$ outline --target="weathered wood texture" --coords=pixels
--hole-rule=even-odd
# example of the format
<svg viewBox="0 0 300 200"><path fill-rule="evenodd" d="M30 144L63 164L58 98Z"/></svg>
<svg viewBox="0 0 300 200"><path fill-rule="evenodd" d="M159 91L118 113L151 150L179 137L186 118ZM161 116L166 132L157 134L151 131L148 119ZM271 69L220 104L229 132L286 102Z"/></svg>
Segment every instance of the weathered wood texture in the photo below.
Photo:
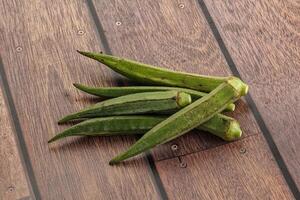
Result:
<svg viewBox="0 0 300 200"><path fill-rule="evenodd" d="M267 126L270 131L281 154L299 189L300 187L300 115L300 102L299 98L300 94L299 80L300 74L300 6L299 1L287 0L255 1L238 1L230 0L220 1L205 0L208 8L220 32L223 39L231 54L242 77L250 86L250 92Z"/></svg>
<svg viewBox="0 0 300 200"><path fill-rule="evenodd" d="M258 198L278 195L287 199L292 198L289 190L277 166L267 145L260 132L252 114L243 100L239 104L234 116L239 119L247 137L242 140L228 144L224 144L215 138L202 134L192 133L180 138L173 142L161 146L154 151L154 157L167 194L173 199L205 199L205 197L212 199L222 197L232 199L238 199L243 196L249 199L252 195ZM94 1L96 9L106 35L113 54L139 60L148 63L163 66L168 66L173 69L205 74L226 75L231 73L225 61L196 2L190 1L169 1L109 1ZM178 144L179 150L172 152L169 146L174 143ZM246 156L238 154L242 145L248 152ZM181 159L188 163L187 168L179 168ZM238 188L227 187L231 184ZM221 144L221 147L211 148ZM207 178L203 179L203 173ZM186 156L176 156L190 154ZM184 163L180 165L184 167Z"/></svg>
<svg viewBox="0 0 300 200"><path fill-rule="evenodd" d="M141 1L137 2L133 1L94 1L95 6L107 38L111 49L114 55L122 56L143 62L171 68L172 69L197 73L201 74L220 75L230 75L230 71L216 43L204 18L200 13L196 3L188 1L184 2L185 7L182 9L177 1ZM225 143L216 137L210 135L199 131L192 131L192 133L183 136L167 144L154 149L155 159L159 160L174 157L174 155L182 155L213 147ZM249 111L244 101L239 101L235 112L231 115L239 120L244 131L244 136L247 136L260 133L259 132L252 114ZM172 152L170 146L176 144L180 147L178 151Z"/></svg>
<svg viewBox="0 0 300 200"><path fill-rule="evenodd" d="M262 135L254 135L246 138L237 142L232 143L185 156L181 158L181 165L176 158L158 162L157 167L167 191L170 199L241 199L245 200L258 199L293 199L288 188L282 180L281 172L276 168L276 164L266 146Z"/></svg>
<svg viewBox="0 0 300 200"><path fill-rule="evenodd" d="M135 137L125 137L68 139L48 147L47 140L66 126L59 126L55 123L61 116L79 109L96 100L75 90L72 86L72 82L80 82L92 85L112 85L117 84L115 73L95 62L75 53L75 49L99 51L103 48L85 1L60 1L56 0L46 1L33 0L29 1L5 0L0 3L1 18L0 23L0 50L9 85L25 139L40 195L42 199L159 199L158 194L146 159L142 158L117 166L111 167L107 164L112 157L125 149L135 141ZM236 199L256 197L261 198L274 198L291 199L289 190L245 101L241 99L233 116L239 120L246 136L240 141L227 144L208 134L197 132L185 135L175 141L155 149L153 153L156 165L164 187L170 199L214 198ZM197 3L193 1L174 1L170 0L158 1L99 1L93 0L94 4L113 54L130 58L179 70L212 75L229 75L230 71ZM176 143L179 147L178 151L171 151L170 146ZM129 83L121 79L124 84ZM249 81L253 87L253 82Z"/></svg>
<svg viewBox="0 0 300 200"><path fill-rule="evenodd" d="M30 195L30 189L28 186L23 166L21 162L16 140L14 134L14 130L11 121L7 106L5 102L3 94L0 87L0 199L10 200L22 198Z"/></svg>
<svg viewBox="0 0 300 200"><path fill-rule="evenodd" d="M46 141L59 131L68 126L58 126L56 122L60 117L88 105L90 101L85 95L75 90L72 85L73 82L82 82L90 84L112 85L114 74L110 71L100 67L90 60L78 55L74 50L79 49L86 49L100 51L100 42L98 38L85 1L17 1L5 0L0 3L1 18L0 23L1 36L0 41L0 51L3 61L8 81L22 129L39 190L42 199L157 199L157 193L148 169L147 162L143 159L137 160L126 166L121 165L114 167L108 166L108 161L123 149L131 144L135 138L131 137L93 138L87 139L71 140L49 146Z"/></svg>

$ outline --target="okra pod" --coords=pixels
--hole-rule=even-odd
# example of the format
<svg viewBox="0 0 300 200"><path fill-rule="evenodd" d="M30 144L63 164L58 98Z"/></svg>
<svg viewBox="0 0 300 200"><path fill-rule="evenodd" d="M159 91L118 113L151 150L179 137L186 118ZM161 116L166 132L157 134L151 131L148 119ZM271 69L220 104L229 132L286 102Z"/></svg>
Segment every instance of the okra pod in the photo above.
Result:
<svg viewBox="0 0 300 200"><path fill-rule="evenodd" d="M131 94L107 100L96 104L90 107L83 110L66 116L60 120L59 119L59 123L63 123L71 120L98 117L107 116L122 115L126 115L154 113L171 113L184 107L191 103L191 97L188 93L173 91L165 91L163 92L151 92Z"/></svg>
<svg viewBox="0 0 300 200"><path fill-rule="evenodd" d="M135 116L116 116L96 118L91 119L84 121L69 128L58 134L48 141L49 143L64 137L73 136L102 136L123 135L142 134L144 133L160 122L167 117L161 116L149 116L137 115L139 116L133 115Z"/></svg>
<svg viewBox="0 0 300 200"><path fill-rule="evenodd" d="M191 89L175 87L171 87L153 86L134 86L114 87L92 87L77 83L72 84L78 89L87 93L90 94L101 97L107 97L109 98L113 97L117 97L130 94L146 92L168 91L172 90L173 91L184 92L190 94L193 99L197 99L206 95L207 95L207 93L196 91Z"/></svg>
<svg viewBox="0 0 300 200"><path fill-rule="evenodd" d="M230 79L223 83L207 95L182 109L176 113L172 115L165 120L155 126L146 133L134 144L125 152L112 159L108 164L115 164L148 150L153 147L157 145L165 143L178 137L200 125L212 118L215 115L223 110L229 104L240 98L244 91L243 84L240 80L234 79Z"/></svg>
<svg viewBox="0 0 300 200"><path fill-rule="evenodd" d="M104 54L100 53L77 51L81 54L88 57L96 60L107 66L118 73L119 73L130 79L143 83L157 84L162 85L171 86L175 86L193 89L206 92L210 92L222 83L234 78L239 79L236 77L231 77L233 76L226 77L208 76L174 71L141 63L127 59ZM241 81L242 85L243 83L241 93L242 96L246 94L248 90L248 86Z"/></svg>
<svg viewBox="0 0 300 200"><path fill-rule="evenodd" d="M168 117L166 116L113 116L111 117L95 118L84 121L67 129L62 132L58 134L48 141L48 143L54 142L59 139L71 136L105 136L122 135L143 134ZM241 137L242 133L238 122L234 119L221 114L216 115L206 122L195 128L198 129L203 130L211 133L227 141L232 141Z"/></svg>
<svg viewBox="0 0 300 200"><path fill-rule="evenodd" d="M208 94L203 92L193 90L191 89L175 87L150 86L137 86L117 87L92 87L81 84L75 83L73 85L78 89L87 93L101 97L111 98L112 97L117 97L130 94L145 92L166 91L170 91L170 90L188 93L189 94L191 95L193 101L194 101ZM226 107L225 111L234 111L235 107L234 103L230 104Z"/></svg>

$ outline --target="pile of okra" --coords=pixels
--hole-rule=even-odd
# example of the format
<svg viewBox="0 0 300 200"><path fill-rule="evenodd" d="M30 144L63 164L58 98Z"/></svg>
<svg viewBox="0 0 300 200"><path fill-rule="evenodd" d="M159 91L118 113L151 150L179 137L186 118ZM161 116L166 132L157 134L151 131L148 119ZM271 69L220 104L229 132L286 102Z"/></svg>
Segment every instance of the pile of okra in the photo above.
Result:
<svg viewBox="0 0 300 200"><path fill-rule="evenodd" d="M89 94L95 95L106 99L89 107L74 113L68 115L59 120L59 124L71 121L79 121L79 123L69 128L58 134L48 141L50 143L62 138L73 136L106 136L119 135L142 134L141 138L126 151L112 159L108 164L115 164L125 160L150 149L157 145L165 143L174 139L184 134L193 129L203 130L227 141L232 141L241 137L242 133L238 121L223 114L224 111L234 111L235 107L234 103L242 96L246 95L248 91L248 85L243 82L238 78L233 76L224 77L208 76L174 71L141 63L127 59L117 57L101 53L85 52L78 51L80 54L96 60L118 73L136 82L143 84L145 86L109 87L93 87L80 84L73 84L76 88Z"/></svg>

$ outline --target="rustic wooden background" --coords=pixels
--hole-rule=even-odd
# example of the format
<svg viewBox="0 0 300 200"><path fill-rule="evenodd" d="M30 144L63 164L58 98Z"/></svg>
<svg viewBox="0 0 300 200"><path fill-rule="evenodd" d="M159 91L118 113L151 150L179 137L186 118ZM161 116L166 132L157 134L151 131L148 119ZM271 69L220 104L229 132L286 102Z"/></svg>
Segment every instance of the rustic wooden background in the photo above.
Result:
<svg viewBox="0 0 300 200"><path fill-rule="evenodd" d="M135 1L115 0L111 1L99 0L1 0L0 5L0 78L0 199L269 199L299 199L300 177L300 86L300 2L296 0L247 0L243 1L229 0L165 0L153 1L143 0ZM135 137L88 138L68 139L50 146L46 143L48 139L67 126L58 126L56 122L61 116L87 106L95 100L73 88L72 83L77 82L100 86L127 85L128 81L100 64L77 54L76 49L91 51L99 51L177 70L210 75L226 75L233 74L240 77L250 85L250 94L240 101L233 116L239 120L244 131L244 137L236 142L226 143L208 134L195 131L154 149L153 151L126 164L110 167L107 162L114 156L129 147L136 139ZM171 145L177 145L177 150L172 150Z"/></svg>

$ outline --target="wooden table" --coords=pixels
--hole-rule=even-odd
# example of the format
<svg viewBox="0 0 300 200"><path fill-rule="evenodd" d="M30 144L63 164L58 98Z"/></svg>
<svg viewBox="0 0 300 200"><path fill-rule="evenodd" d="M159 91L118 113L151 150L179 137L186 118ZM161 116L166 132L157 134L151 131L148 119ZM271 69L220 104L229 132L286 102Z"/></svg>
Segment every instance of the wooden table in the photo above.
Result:
<svg viewBox="0 0 300 200"><path fill-rule="evenodd" d="M0 71L1 75L0 110L0 199L270 199L299 199L300 177L300 86L300 2L295 0L244 1L228 0L180 0L140 1L68 0L3 0L0 4ZM73 88L72 83L77 82L98 86L127 85L128 81L95 61L83 57L76 53L76 49L91 51L99 51L177 70L210 75L234 75L240 77L250 85L250 94L237 103L237 110L231 115L239 120L244 131L244 137L236 142L226 143L208 134L197 131L187 134L167 144L155 148L152 152L124 164L112 167L107 164L110 158L123 151L136 141L136 137L103 137L68 139L49 146L47 140L68 126L58 126L56 122L62 116L91 104L95 100ZM178 145L176 151L171 145Z"/></svg>

